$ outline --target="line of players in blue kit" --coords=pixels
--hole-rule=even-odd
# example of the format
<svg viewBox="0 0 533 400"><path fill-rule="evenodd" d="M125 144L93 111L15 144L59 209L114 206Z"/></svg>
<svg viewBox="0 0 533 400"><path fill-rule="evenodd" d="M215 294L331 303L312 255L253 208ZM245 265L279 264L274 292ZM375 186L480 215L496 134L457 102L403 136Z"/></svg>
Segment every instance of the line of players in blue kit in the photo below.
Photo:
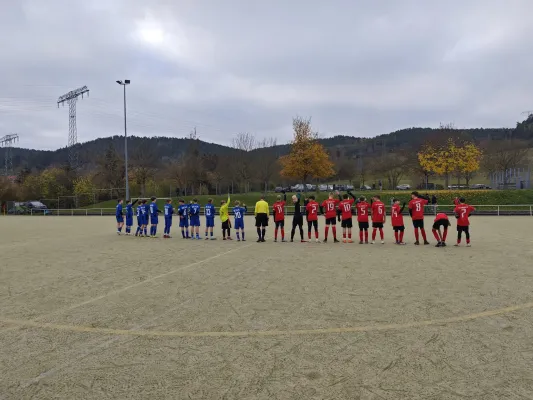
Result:
<svg viewBox="0 0 533 400"><path fill-rule="evenodd" d="M135 211L137 219L137 229L134 236L156 238L159 221L159 214L163 213L164 223L163 238L171 238L170 232L175 214L179 219L179 225L183 238L201 240L200 233L200 215L201 207L195 198L187 205L184 200L179 200L179 205L175 210L171 199L167 199L162 212L158 207L155 197L152 197L150 203L144 199L140 201ZM128 200L124 211L123 200L118 200L116 208L117 234L121 235L125 224L125 234L129 236L133 225L134 211L134 206L139 200ZM205 221L205 240L215 240L214 231L216 210L211 198L204 207ZM245 241L244 224L244 219L247 209L245 205L240 206L240 202L236 201L232 211L235 218L235 227L237 235L237 240ZM230 235L229 206L230 198L228 194L228 199L221 202L220 215L224 240L228 239L232 240ZM150 233L148 236L148 226L150 226Z"/></svg>

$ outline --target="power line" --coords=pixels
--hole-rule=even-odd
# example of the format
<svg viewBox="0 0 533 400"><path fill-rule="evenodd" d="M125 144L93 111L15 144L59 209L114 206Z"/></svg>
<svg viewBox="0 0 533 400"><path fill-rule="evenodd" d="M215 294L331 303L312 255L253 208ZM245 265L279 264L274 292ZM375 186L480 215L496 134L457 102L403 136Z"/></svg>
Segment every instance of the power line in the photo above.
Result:
<svg viewBox="0 0 533 400"><path fill-rule="evenodd" d="M65 94L59 97L57 101L58 109L60 104L64 105L64 102L67 102L69 106L69 133L68 137L69 159L69 164L72 169L76 169L78 165L77 149L75 147L77 143L76 109L76 103L79 96L83 98L84 94L88 95L89 91L86 85L82 87L77 89L76 89Z"/></svg>

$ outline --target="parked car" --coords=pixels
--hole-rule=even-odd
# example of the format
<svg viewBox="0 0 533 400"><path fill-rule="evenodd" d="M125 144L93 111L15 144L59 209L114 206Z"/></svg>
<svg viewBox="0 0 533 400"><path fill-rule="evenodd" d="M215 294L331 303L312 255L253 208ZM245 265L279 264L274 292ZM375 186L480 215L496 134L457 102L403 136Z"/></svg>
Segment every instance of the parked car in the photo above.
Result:
<svg viewBox="0 0 533 400"><path fill-rule="evenodd" d="M351 191L354 190L354 186L352 185L346 185L346 189L347 191Z"/></svg>
<svg viewBox="0 0 533 400"><path fill-rule="evenodd" d="M306 184L306 187L307 191L315 191L317 189L316 185L310 184Z"/></svg>
<svg viewBox="0 0 533 400"><path fill-rule="evenodd" d="M466 185L449 185L448 188L450 190L462 190L470 188Z"/></svg>
<svg viewBox="0 0 533 400"><path fill-rule="evenodd" d="M410 190L411 188L412 187L408 184L401 184L395 187L397 188L395 189L400 190Z"/></svg>
<svg viewBox="0 0 533 400"><path fill-rule="evenodd" d="M275 187L274 191L276 192L274 193L291 192L291 187L285 187L277 186L279 187Z"/></svg>
<svg viewBox="0 0 533 400"><path fill-rule="evenodd" d="M334 190L345 191L346 189L346 185L342 184L335 184L334 186Z"/></svg>
<svg viewBox="0 0 533 400"><path fill-rule="evenodd" d="M275 193L279 193L283 192L283 187L275 187L274 191Z"/></svg>
<svg viewBox="0 0 533 400"><path fill-rule="evenodd" d="M28 209L25 207L24 203L19 202L15 202L13 207L8 210L7 213L13 215L21 215L29 213Z"/></svg>
<svg viewBox="0 0 533 400"><path fill-rule="evenodd" d="M43 215L45 215L49 214L49 211L47 206L41 202L39 201L29 201L24 204L24 207L31 213L39 213Z"/></svg>
<svg viewBox="0 0 533 400"><path fill-rule="evenodd" d="M362 185L361 187L360 185L360 190L372 190L372 188L370 186L366 185Z"/></svg>
<svg viewBox="0 0 533 400"><path fill-rule="evenodd" d="M484 184L474 184L470 186L470 189L493 189L489 186Z"/></svg>
<svg viewBox="0 0 533 400"><path fill-rule="evenodd" d="M328 185L322 184L320 185L319 185L318 189L320 190L318 191L324 192L328 191Z"/></svg>

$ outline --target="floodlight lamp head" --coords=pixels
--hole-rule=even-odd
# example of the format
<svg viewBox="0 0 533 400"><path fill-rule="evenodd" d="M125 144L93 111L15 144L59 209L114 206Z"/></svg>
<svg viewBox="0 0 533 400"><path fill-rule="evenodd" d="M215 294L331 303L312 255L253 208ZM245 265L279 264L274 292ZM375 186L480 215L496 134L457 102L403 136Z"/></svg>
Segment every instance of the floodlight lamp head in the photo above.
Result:
<svg viewBox="0 0 533 400"><path fill-rule="evenodd" d="M130 80L128 79L126 79L125 82L126 86L128 84L130 84Z"/></svg>
<svg viewBox="0 0 533 400"><path fill-rule="evenodd" d="M123 84L122 81L118 80L116 82L121 85Z"/></svg>

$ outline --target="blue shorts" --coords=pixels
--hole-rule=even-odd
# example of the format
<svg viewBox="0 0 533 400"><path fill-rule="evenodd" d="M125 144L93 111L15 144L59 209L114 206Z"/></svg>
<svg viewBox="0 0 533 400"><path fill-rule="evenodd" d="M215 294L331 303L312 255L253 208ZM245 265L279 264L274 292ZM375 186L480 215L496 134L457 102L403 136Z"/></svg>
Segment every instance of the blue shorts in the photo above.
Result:
<svg viewBox="0 0 533 400"><path fill-rule="evenodd" d="M234 228L235 229L244 229L244 220L242 219L235 219Z"/></svg>
<svg viewBox="0 0 533 400"><path fill-rule="evenodd" d="M165 226L169 227L172 226L172 218L165 218Z"/></svg>
<svg viewBox="0 0 533 400"><path fill-rule="evenodd" d="M156 216L151 216L151 224L153 225L158 224L158 217Z"/></svg>
<svg viewBox="0 0 533 400"><path fill-rule="evenodd" d="M188 218L184 217L185 218L180 218L180 221L179 226L184 228L188 228L189 226L188 222Z"/></svg>
<svg viewBox="0 0 533 400"><path fill-rule="evenodd" d="M214 227L215 223L215 222L214 218L206 218L206 228L213 227Z"/></svg>
<svg viewBox="0 0 533 400"><path fill-rule="evenodd" d="M124 222L123 216L116 216L116 219L117 223L121 223Z"/></svg>
<svg viewBox="0 0 533 400"><path fill-rule="evenodd" d="M200 217L198 216L191 216L190 219L190 226L193 227L200 226Z"/></svg>
<svg viewBox="0 0 533 400"><path fill-rule="evenodd" d="M126 217L126 225L128 226L132 226L133 224L133 217Z"/></svg>

